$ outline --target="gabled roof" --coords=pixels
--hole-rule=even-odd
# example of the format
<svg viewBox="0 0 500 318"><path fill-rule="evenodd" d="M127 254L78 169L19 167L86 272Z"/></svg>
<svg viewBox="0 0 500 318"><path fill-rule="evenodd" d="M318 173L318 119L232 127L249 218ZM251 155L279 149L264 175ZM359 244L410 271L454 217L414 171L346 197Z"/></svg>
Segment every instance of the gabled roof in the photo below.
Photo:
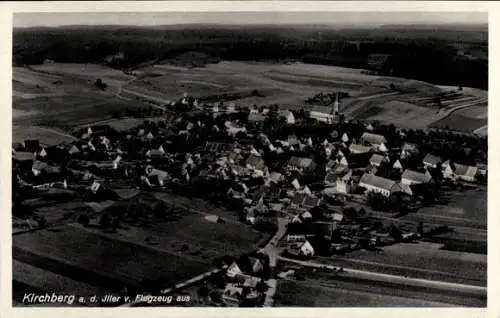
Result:
<svg viewBox="0 0 500 318"><path fill-rule="evenodd" d="M289 161L288 164L291 166L303 168L307 168L308 167L313 163L313 159L311 158L302 157L292 156Z"/></svg>
<svg viewBox="0 0 500 318"><path fill-rule="evenodd" d="M436 165L441 162L441 158L437 156L435 156L431 154L428 154L424 157L423 162L432 165Z"/></svg>
<svg viewBox="0 0 500 318"><path fill-rule="evenodd" d="M373 154L369 161L370 161L370 163L378 165L382 164L386 157L379 154Z"/></svg>
<svg viewBox="0 0 500 318"><path fill-rule="evenodd" d="M402 151L411 152L417 152L418 150L418 148L416 144L405 142L402 147Z"/></svg>
<svg viewBox="0 0 500 318"><path fill-rule="evenodd" d="M387 141L385 137L381 135L372 133L364 132L361 137L362 140L371 144L379 144L386 143Z"/></svg>
<svg viewBox="0 0 500 318"><path fill-rule="evenodd" d="M311 113L319 113L327 115L329 115L333 113L333 108L325 106L321 106L315 105L316 106L312 106L310 110Z"/></svg>
<svg viewBox="0 0 500 318"><path fill-rule="evenodd" d="M365 185L370 185L374 187L390 191L396 183L396 182L385 178L373 175L374 174L365 173L361 178L359 184L360 186Z"/></svg>
<svg viewBox="0 0 500 318"><path fill-rule="evenodd" d="M352 144L349 147L349 151L350 149L351 153L366 153L371 151L371 148L369 147L358 144Z"/></svg>
<svg viewBox="0 0 500 318"><path fill-rule="evenodd" d="M404 179L410 180L415 182L424 183L431 182L429 181L433 178L428 174L419 172L408 169L406 169L403 173L401 178Z"/></svg>
<svg viewBox="0 0 500 318"><path fill-rule="evenodd" d="M251 154L247 159L246 162L246 164L256 169L260 170L264 170L266 166L264 161L262 157Z"/></svg>
<svg viewBox="0 0 500 318"><path fill-rule="evenodd" d="M321 202L321 198L320 198L313 196L308 196L310 195L306 196L303 202L303 206L306 208L312 208L318 206Z"/></svg>
<svg viewBox="0 0 500 318"><path fill-rule="evenodd" d="M324 181L329 183L333 183L337 181L338 175L336 173L330 172L325 176L325 177Z"/></svg>

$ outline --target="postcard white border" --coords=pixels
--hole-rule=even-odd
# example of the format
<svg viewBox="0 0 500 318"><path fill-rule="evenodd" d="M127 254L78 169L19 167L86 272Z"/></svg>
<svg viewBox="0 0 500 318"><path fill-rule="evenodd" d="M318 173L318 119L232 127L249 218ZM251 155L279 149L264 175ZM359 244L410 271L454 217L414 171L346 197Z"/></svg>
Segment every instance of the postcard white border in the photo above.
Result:
<svg viewBox="0 0 500 318"><path fill-rule="evenodd" d="M0 195L1 201L1 254L2 274L0 278L2 313L5 317L54 317L61 315L68 317L136 317L140 315L147 315L151 317L227 317L241 316L252 317L323 317L335 316L359 318L435 317L446 318L500 317L499 310L500 296L499 237L499 196L500 192L499 157L499 131L492 123L500 119L500 91L497 85L500 79L496 74L500 71L499 59L500 51L500 5L494 2L450 1L408 1L404 2L388 1L349 1L335 2L311 1L307 2L299 1L169 1L161 2L149 1L41 2L5 2L0 4L0 57L2 73L0 77L1 107L2 123L0 137L2 145L0 154L2 174ZM11 163L11 102L12 12L162 12L164 11L187 12L233 12L237 11L272 12L323 12L327 11L374 12L489 12L489 84L489 177L488 202L488 309L456 309L360 308L335 308L329 309L291 308L242 309L224 308L122 308L104 309L98 308L86 309L12 308L11 287L11 217L10 206L11 198L10 185Z"/></svg>

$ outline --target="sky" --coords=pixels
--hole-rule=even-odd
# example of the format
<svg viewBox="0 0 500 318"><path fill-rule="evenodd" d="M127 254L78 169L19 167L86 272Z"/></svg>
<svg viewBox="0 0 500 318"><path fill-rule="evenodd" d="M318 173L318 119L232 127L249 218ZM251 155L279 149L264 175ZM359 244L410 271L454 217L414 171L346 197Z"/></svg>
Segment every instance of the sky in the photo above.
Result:
<svg viewBox="0 0 500 318"><path fill-rule="evenodd" d="M189 24L237 24L241 25L260 24L328 24L345 26L360 25L409 24L486 24L488 20L487 13L473 12L430 12L426 13L420 12L302 12L190 12L185 13L177 12L134 13L130 12L126 13L81 13L58 13L43 12L39 13L15 13L13 19L14 27L60 26L69 25L128 25L143 26Z"/></svg>

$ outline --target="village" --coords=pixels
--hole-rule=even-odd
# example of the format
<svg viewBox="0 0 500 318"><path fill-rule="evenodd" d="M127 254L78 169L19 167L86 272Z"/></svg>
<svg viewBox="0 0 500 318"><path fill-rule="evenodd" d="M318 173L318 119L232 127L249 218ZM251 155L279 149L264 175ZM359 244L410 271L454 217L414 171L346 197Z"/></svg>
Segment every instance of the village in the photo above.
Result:
<svg viewBox="0 0 500 318"><path fill-rule="evenodd" d="M360 249L371 250L398 243L416 241L434 233L453 230L453 226L442 222L428 224L422 221L408 224L397 222L398 218L437 203L444 192L485 186L487 178L486 143L483 138L437 130L414 130L345 118L341 112L342 94L335 92L328 95L333 102L326 106L306 106L299 110L291 110L274 105L247 108L225 101L206 103L186 94L179 100L168 105L154 106L159 115L146 118L136 128L120 130L105 124L90 125L72 132L77 141L49 147L34 139L12 145L12 152L14 232L29 231L50 226L52 221L34 209L26 209L27 203L42 200L69 201L76 197L93 202L115 200L128 191L173 193L190 199L199 198L233 211L237 221L272 235L279 230L279 222L285 223L285 229L259 253L245 256L243 260L222 262L219 267L226 275L199 289L200 298L231 306L261 306L272 301L272 281L287 274L274 272L277 254L288 259L304 260L346 254ZM74 215L83 226L95 222L104 229L115 229L132 218L124 212L104 210L94 214ZM215 216L216 222L227 222L222 218ZM137 217L151 219L150 214ZM220 293L212 293L212 289L219 289Z"/></svg>

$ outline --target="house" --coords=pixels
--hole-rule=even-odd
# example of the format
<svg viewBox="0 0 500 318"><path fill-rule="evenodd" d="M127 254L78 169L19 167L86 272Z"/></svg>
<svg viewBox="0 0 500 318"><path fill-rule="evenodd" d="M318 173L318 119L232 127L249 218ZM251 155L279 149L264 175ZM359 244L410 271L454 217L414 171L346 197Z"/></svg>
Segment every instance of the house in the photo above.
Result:
<svg viewBox="0 0 500 318"><path fill-rule="evenodd" d="M372 166L378 167L383 163L388 161L388 158L379 154L373 154L369 161Z"/></svg>
<svg viewBox="0 0 500 318"><path fill-rule="evenodd" d="M320 205L322 199L312 195L307 195L303 201L302 206L303 208L307 209L311 209L315 207Z"/></svg>
<svg viewBox="0 0 500 318"><path fill-rule="evenodd" d="M164 186L164 185L170 178L170 174L169 176L168 172L153 168L152 166L147 166L146 169L146 183L150 186L156 184L160 186Z"/></svg>
<svg viewBox="0 0 500 318"><path fill-rule="evenodd" d="M432 177L428 171L424 173L419 172L408 169L406 169L403 173L401 177L401 183L405 185L423 184L431 182L432 178Z"/></svg>
<svg viewBox="0 0 500 318"><path fill-rule="evenodd" d="M315 165L315 164L312 158L302 157L292 156L288 162L287 168L290 170L295 171L303 172L305 170L310 170L314 169Z"/></svg>
<svg viewBox="0 0 500 318"><path fill-rule="evenodd" d="M266 118L267 117L261 114L255 113L250 113L248 116L248 121L251 122L264 122Z"/></svg>
<svg viewBox="0 0 500 318"><path fill-rule="evenodd" d="M298 139L295 134L294 136L293 134L288 136L287 142L289 146L294 146L299 144L300 143Z"/></svg>
<svg viewBox="0 0 500 318"><path fill-rule="evenodd" d="M315 252L313 246L308 242L310 241L305 241L301 246L299 252L299 254L307 257L313 257Z"/></svg>
<svg viewBox="0 0 500 318"><path fill-rule="evenodd" d="M441 158L437 156L435 156L431 154L427 154L424 158L423 161L424 167L427 168L437 168L437 167L441 162Z"/></svg>
<svg viewBox="0 0 500 318"><path fill-rule="evenodd" d="M346 143L350 140L347 134L348 133L344 133L341 138L341 141L345 143Z"/></svg>
<svg viewBox="0 0 500 318"><path fill-rule="evenodd" d="M252 273L255 274L260 273L264 270L264 266L259 258L253 257L249 257L250 267Z"/></svg>
<svg viewBox="0 0 500 318"><path fill-rule="evenodd" d="M45 148L44 147L40 147L36 152L36 156L39 157L43 158L47 157L48 154L47 153Z"/></svg>
<svg viewBox="0 0 500 318"><path fill-rule="evenodd" d="M329 172L325 178L325 186L333 188L335 192L342 193L346 194L350 192L352 187L352 170L348 169L345 169L340 172Z"/></svg>
<svg viewBox="0 0 500 318"><path fill-rule="evenodd" d="M225 288L223 293L222 296L223 301L229 305L237 305L242 299L243 292L243 288L241 287L236 286L232 283L228 283Z"/></svg>
<svg viewBox="0 0 500 318"><path fill-rule="evenodd" d="M393 165L392 168L396 170L402 171L403 169L403 167L400 161L398 160L396 160Z"/></svg>
<svg viewBox="0 0 500 318"><path fill-rule="evenodd" d="M478 168L474 166L470 166L459 164L454 163L447 160L443 165L443 177L450 179L460 179L466 181L471 182L475 181L476 177L478 174Z"/></svg>
<svg viewBox="0 0 500 318"><path fill-rule="evenodd" d="M377 147L377 148L383 144L386 144L387 142L386 138L384 136L377 134L365 132L365 133L362 134L361 139L360 137L362 143L367 144L369 144L371 146Z"/></svg>
<svg viewBox="0 0 500 318"><path fill-rule="evenodd" d="M306 240L306 236L303 234L287 234L286 238L287 242L305 242ZM293 220L292 221L293 223Z"/></svg>
<svg viewBox="0 0 500 318"><path fill-rule="evenodd" d="M295 124L295 118L293 114L290 110L281 110L278 112L279 116L285 119L286 123L291 125Z"/></svg>
<svg viewBox="0 0 500 318"><path fill-rule="evenodd" d="M61 168L57 167L48 165L48 164L38 160L33 161L32 169L32 173L36 176L38 176L44 173L52 174L53 173L59 173Z"/></svg>
<svg viewBox="0 0 500 318"><path fill-rule="evenodd" d="M355 154L351 154L343 157L338 160L338 164L343 167L347 167L351 169L357 169L366 167L370 163L369 161L371 157L371 153L359 153Z"/></svg>
<svg viewBox="0 0 500 318"><path fill-rule="evenodd" d="M229 277L235 277L238 275L242 274L242 272L240 268L236 262L233 262L228 268L226 272L226 275Z"/></svg>
<svg viewBox="0 0 500 318"><path fill-rule="evenodd" d="M247 168L252 170L261 176L264 176L267 169L267 167L263 158L262 157L251 154L247 159L245 162L245 164Z"/></svg>
<svg viewBox="0 0 500 318"><path fill-rule="evenodd" d="M74 144L70 144L65 147L65 148L68 154L71 156L79 154L80 152L79 148L75 145Z"/></svg>
<svg viewBox="0 0 500 318"><path fill-rule="evenodd" d="M268 178L269 182L279 183L280 182L284 180L284 178L282 174L278 172L271 172Z"/></svg>
<svg viewBox="0 0 500 318"><path fill-rule="evenodd" d="M405 159L417 154L418 154L418 147L416 144L405 142L402 147L401 150L400 158L403 159Z"/></svg>
<svg viewBox="0 0 500 318"><path fill-rule="evenodd" d="M334 110L332 108L324 106L313 106L310 111L310 117L319 121L329 123L333 123L333 122L336 117L334 114Z"/></svg>
<svg viewBox="0 0 500 318"><path fill-rule="evenodd" d="M396 182L382 177L376 176L372 174L364 173L359 182L359 187L363 187L369 192L374 192L379 193L387 197L389 197L392 193L400 191L400 187L396 183Z"/></svg>
<svg viewBox="0 0 500 318"><path fill-rule="evenodd" d="M101 183L97 181L93 181L93 182L90 187L90 191L95 194L98 194L99 192L104 190L104 188Z"/></svg>
<svg viewBox="0 0 500 318"><path fill-rule="evenodd" d="M372 149L369 147L358 144L354 144L354 143L349 146L349 148L350 152L354 154L365 153L367 153L371 151Z"/></svg>

